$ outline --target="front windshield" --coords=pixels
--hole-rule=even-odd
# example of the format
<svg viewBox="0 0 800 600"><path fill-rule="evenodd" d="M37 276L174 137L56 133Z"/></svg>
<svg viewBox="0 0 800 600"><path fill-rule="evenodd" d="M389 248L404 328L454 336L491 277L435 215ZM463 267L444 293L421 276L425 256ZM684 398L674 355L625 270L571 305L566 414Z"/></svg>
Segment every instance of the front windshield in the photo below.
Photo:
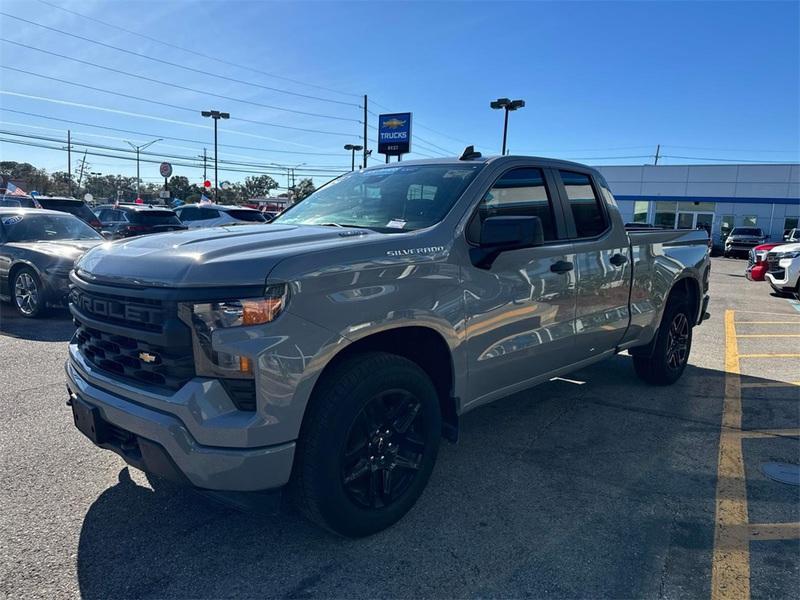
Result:
<svg viewBox="0 0 800 600"><path fill-rule="evenodd" d="M336 225L346 227L362 227L388 233L410 231L428 227L440 221L447 213L484 164L467 163L444 165L395 165L347 174L319 190L278 216L271 223L315 225Z"/></svg>
<svg viewBox="0 0 800 600"><path fill-rule="evenodd" d="M1 220L7 242L18 242L64 240L88 240L103 239L101 235L78 218L68 214L29 214L4 215Z"/></svg>

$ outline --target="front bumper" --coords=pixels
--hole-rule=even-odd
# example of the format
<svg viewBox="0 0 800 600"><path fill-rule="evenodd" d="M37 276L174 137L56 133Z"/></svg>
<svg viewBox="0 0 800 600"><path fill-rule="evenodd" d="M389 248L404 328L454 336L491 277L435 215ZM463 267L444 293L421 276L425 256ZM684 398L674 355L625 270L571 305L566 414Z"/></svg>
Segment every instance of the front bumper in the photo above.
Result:
<svg viewBox="0 0 800 600"><path fill-rule="evenodd" d="M783 258L778 261L777 270L774 266L772 270L766 273L766 278L775 291L786 292L791 292L795 290L798 284L800 277L800 259Z"/></svg>
<svg viewBox="0 0 800 600"><path fill-rule="evenodd" d="M175 414L161 411L127 399L110 391L101 375L93 374L70 345L71 359L66 363L67 385L78 428L98 446L116 452L129 464L137 468L208 490L246 492L273 489L285 485L289 480L294 456L295 442L290 442L272 446L250 447L221 447L198 443L185 423ZM80 416L93 419L89 426L79 424Z"/></svg>

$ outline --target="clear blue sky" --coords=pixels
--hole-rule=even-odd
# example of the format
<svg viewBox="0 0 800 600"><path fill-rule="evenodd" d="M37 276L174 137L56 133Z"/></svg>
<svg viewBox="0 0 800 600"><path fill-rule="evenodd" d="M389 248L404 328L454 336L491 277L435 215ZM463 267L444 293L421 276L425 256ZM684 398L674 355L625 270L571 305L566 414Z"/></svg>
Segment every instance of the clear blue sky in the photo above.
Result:
<svg viewBox="0 0 800 600"><path fill-rule="evenodd" d="M262 71L258 72L217 62L33 1L4 0L0 9L7 14L201 71L191 72L71 37L0 15L1 65L190 109L185 110L107 94L4 69L0 70L0 129L63 138L69 126L76 140L117 147L151 140L147 135L117 132L19 114L23 112L190 141L163 140L150 148L151 152L193 157L212 145L211 124L196 111L213 108L229 111L233 119L220 124L220 143L250 148L220 148L220 158L247 163L293 165L308 163L297 171L349 168L349 157L341 145L361 141L360 110L355 106L321 101L216 78L213 74L340 102L360 104L359 94L369 93L373 111L413 111L417 153L430 156L456 152L472 142L484 153L499 153L503 114L489 109L489 100L501 96L526 99L527 107L511 115L509 146L512 152L572 158L592 164L642 164L662 143L663 163L712 162L671 156L796 162L800 157L800 7L797 2L526 2L419 2L153 2L48 0L68 9L179 46ZM1 143L2 160L29 161L52 171L66 168L65 152ZM65 59L69 57L231 98L328 116L302 115L148 82ZM93 171L135 173L134 163L115 158L89 157ZM178 166L175 172L200 182L201 171ZM237 119L331 132L319 134L242 121ZM144 180L158 180L157 165L143 165ZM246 174L222 170L220 179L241 179ZM62 56L45 54L7 42L24 43ZM327 179L320 170L315 181ZM377 134L370 128L371 146Z"/></svg>

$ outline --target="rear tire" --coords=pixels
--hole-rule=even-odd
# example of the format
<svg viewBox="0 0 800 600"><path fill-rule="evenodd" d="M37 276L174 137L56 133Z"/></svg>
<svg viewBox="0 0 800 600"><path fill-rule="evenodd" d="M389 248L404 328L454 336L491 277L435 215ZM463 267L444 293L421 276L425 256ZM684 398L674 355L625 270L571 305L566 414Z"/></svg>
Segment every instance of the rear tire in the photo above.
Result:
<svg viewBox="0 0 800 600"><path fill-rule="evenodd" d="M362 354L346 359L321 381L311 399L296 448L293 486L298 507L306 517L333 532L347 537L361 537L383 530L402 518L415 503L426 486L437 456L441 432L441 414L437 393L427 374L412 361L396 355L375 352Z"/></svg>
<svg viewBox="0 0 800 600"><path fill-rule="evenodd" d="M693 324L693 319L687 301L679 299L670 303L665 310L651 353L633 356L634 369L637 375L646 382L655 385L670 385L676 382L681 376L687 365L691 349Z"/></svg>

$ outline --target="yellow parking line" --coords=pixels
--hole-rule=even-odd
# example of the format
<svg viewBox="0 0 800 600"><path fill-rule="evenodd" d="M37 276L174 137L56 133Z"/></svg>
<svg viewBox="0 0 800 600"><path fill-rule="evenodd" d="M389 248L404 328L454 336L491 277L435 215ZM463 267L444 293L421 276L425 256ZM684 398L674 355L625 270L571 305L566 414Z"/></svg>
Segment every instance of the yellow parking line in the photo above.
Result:
<svg viewBox="0 0 800 600"><path fill-rule="evenodd" d="M749 534L750 540L787 540L800 539L800 523L766 523L762 524L751 524L749 527Z"/></svg>
<svg viewBox="0 0 800 600"><path fill-rule="evenodd" d="M750 310L738 310L737 308L736 313L748 313L753 314L768 315L786 317L793 317L797 316L800 317L800 315L795 315L788 313L777 313L760 311Z"/></svg>
<svg viewBox="0 0 800 600"><path fill-rule="evenodd" d="M783 437L800 437L800 429L766 429L762 430L741 430L735 433L741 438L760 438Z"/></svg>
<svg viewBox="0 0 800 600"><path fill-rule="evenodd" d="M742 414L740 379L740 368L736 335L735 311L726 309L724 317L725 325L725 392L720 437L717 478L714 550L713 551L711 600L748 599L750 595L749 536L747 525L747 503L744 464L741 447L741 439L737 433L741 430Z"/></svg>
<svg viewBox="0 0 800 600"><path fill-rule="evenodd" d="M800 386L800 381L785 382L775 381L768 382L749 382L741 383L740 388L776 388L791 387Z"/></svg>
<svg viewBox="0 0 800 600"><path fill-rule="evenodd" d="M795 321L738 321L737 324L787 324L800 325L800 319Z"/></svg>
<svg viewBox="0 0 800 600"><path fill-rule="evenodd" d="M738 358L796 358L800 358L800 354L786 354L779 353L775 354L742 354L738 355Z"/></svg>
<svg viewBox="0 0 800 600"><path fill-rule="evenodd" d="M737 337L740 338L788 338L800 337L800 334L738 334Z"/></svg>

